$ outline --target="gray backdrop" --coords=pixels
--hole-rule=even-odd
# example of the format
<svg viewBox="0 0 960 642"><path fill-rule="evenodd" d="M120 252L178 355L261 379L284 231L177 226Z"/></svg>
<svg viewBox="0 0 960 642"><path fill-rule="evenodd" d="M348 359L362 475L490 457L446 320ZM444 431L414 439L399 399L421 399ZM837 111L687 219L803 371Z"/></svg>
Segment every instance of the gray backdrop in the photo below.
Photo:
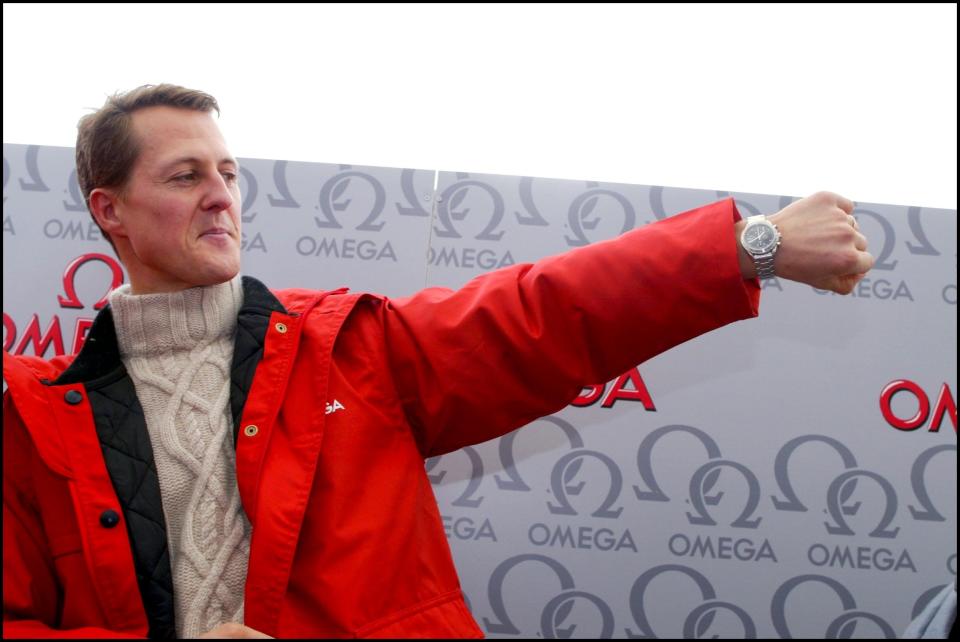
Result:
<svg viewBox="0 0 960 642"><path fill-rule="evenodd" d="M778 279L764 283L760 318L728 326L660 355L610 382L600 382L567 408L505 437L426 461L470 608L490 637L891 637L901 632L934 591L956 575L956 210L858 203L855 213L877 259L876 269L847 298ZM244 271L275 287L349 288L399 296L431 284L457 288L478 273L585 245L728 196L726 192L535 178L251 159L243 159ZM45 356L74 351L107 291L125 276L81 203L70 148L4 145L4 350ZM773 213L797 197L735 193L741 214Z"/></svg>

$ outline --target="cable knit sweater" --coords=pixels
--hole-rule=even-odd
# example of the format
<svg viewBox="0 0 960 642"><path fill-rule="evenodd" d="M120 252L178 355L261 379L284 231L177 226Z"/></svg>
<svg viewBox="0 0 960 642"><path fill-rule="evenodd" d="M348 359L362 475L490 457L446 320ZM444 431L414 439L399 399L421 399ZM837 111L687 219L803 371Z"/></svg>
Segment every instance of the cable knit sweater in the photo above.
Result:
<svg viewBox="0 0 960 642"><path fill-rule="evenodd" d="M173 293L132 295L127 284L112 292L109 299L116 328L122 360L133 381L144 412L160 484L170 550L178 637L196 637L225 622L243 622L243 601L251 528L240 502L235 469L235 454L231 441L230 372L237 315L243 299L239 275L230 282Z"/></svg>

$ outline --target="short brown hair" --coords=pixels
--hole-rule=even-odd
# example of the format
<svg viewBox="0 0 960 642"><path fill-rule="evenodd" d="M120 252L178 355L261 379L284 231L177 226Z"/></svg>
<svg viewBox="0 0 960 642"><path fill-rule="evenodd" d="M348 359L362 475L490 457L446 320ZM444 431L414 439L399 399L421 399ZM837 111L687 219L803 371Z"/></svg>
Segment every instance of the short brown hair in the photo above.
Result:
<svg viewBox="0 0 960 642"><path fill-rule="evenodd" d="M133 135L131 114L140 109L155 106L167 106L204 112L219 111L218 103L214 97L204 92L170 84L144 85L130 91L111 95L99 110L80 119L75 150L77 177L86 205L90 209L89 197L94 188L109 187L124 189L140 151L138 143ZM113 240L101 229L102 234L113 246Z"/></svg>

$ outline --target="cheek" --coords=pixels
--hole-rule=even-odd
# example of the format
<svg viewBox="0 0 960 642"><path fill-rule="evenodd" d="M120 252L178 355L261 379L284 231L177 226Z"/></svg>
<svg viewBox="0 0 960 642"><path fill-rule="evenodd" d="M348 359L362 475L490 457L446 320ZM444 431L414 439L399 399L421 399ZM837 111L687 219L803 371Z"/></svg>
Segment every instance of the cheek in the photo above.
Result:
<svg viewBox="0 0 960 642"><path fill-rule="evenodd" d="M154 260L159 260L164 261L171 257L183 255L183 246L182 235L175 234L169 229L162 229L159 227L149 234L148 241L143 244L143 250L152 256Z"/></svg>
<svg viewBox="0 0 960 642"><path fill-rule="evenodd" d="M232 205L229 209L229 215L239 231L242 220L242 201L239 188L234 189L234 201Z"/></svg>
<svg viewBox="0 0 960 642"><path fill-rule="evenodd" d="M149 240L150 247L157 252L179 252L187 246L190 238L191 230L191 221L190 216L173 208L168 208L153 218L142 231Z"/></svg>

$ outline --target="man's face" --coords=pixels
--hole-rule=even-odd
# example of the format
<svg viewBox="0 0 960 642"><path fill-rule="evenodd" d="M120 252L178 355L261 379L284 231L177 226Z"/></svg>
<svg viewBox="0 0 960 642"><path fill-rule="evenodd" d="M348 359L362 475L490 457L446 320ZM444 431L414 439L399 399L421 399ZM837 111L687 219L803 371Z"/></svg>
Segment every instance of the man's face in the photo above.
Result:
<svg viewBox="0 0 960 642"><path fill-rule="evenodd" d="M118 226L110 231L129 274L133 292L137 294L176 291L191 287L222 283L234 277L240 270L240 197L237 163L229 151L211 113L162 106L141 109L132 115L133 128L140 151L122 196L111 200Z"/></svg>

